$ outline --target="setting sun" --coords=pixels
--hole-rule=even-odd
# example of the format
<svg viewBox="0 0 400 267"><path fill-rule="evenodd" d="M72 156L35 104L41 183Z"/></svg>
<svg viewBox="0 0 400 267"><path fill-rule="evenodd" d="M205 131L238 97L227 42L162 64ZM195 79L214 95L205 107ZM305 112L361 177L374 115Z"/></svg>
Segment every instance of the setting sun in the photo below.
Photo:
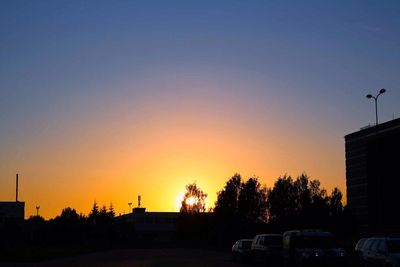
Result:
<svg viewBox="0 0 400 267"><path fill-rule="evenodd" d="M186 203L187 205L192 206L196 203L196 199L194 197L190 197L186 199Z"/></svg>

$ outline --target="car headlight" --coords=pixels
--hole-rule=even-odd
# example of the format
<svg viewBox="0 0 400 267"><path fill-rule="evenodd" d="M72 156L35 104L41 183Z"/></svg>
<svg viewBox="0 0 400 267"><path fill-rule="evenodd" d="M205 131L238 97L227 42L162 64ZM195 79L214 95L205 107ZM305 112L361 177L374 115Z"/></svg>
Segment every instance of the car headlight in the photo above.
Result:
<svg viewBox="0 0 400 267"><path fill-rule="evenodd" d="M312 252L304 252L302 253L302 257L307 258L314 257L318 257L323 256L320 254L322 253L318 251L314 251Z"/></svg>

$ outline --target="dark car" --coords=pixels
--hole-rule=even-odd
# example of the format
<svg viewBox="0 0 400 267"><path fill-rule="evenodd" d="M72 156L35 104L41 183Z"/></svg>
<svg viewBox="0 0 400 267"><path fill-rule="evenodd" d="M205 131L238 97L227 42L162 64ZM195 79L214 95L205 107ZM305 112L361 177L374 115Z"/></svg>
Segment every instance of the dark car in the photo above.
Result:
<svg viewBox="0 0 400 267"><path fill-rule="evenodd" d="M361 258L363 254L364 249L363 248L364 245L366 240L368 239L366 238L362 238L356 243L355 247L355 251L359 258Z"/></svg>
<svg viewBox="0 0 400 267"><path fill-rule="evenodd" d="M336 244L334 237L330 232L319 230L297 230L293 231L288 231L283 234L283 260L285 266L310 266L314 265L319 266L341 266L345 265L347 260L346 257L347 255L345 250Z"/></svg>
<svg viewBox="0 0 400 267"><path fill-rule="evenodd" d="M272 263L281 262L282 256L282 234L259 234L253 238L253 241L251 247L252 261L260 261L266 263Z"/></svg>
<svg viewBox="0 0 400 267"><path fill-rule="evenodd" d="M232 259L235 261L239 260L240 261L246 261L250 260L251 246L253 240L251 239L241 239L237 241L236 241L234 245L232 247Z"/></svg>

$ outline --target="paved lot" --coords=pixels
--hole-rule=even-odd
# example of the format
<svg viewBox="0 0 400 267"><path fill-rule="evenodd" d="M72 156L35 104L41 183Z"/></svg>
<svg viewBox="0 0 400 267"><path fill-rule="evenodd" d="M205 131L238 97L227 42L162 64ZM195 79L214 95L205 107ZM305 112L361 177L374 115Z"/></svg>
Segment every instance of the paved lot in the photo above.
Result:
<svg viewBox="0 0 400 267"><path fill-rule="evenodd" d="M0 263L0 267L49 267L53 266L58 267L128 267L255 267L262 266L262 264L239 263L231 261L231 254L227 252L216 251L208 250L175 248L171 249L142 249L120 250L94 253L64 258L34 263ZM351 266L357 267L357 262L354 257L350 257L348 263L341 267ZM268 266L271 267L279 267L277 266Z"/></svg>
<svg viewBox="0 0 400 267"><path fill-rule="evenodd" d="M0 266L31 267L48 267L50 266L65 267L124 267L183 267L229 267L249 266L248 265L232 262L230 253L226 252L204 250L190 249L138 249L136 250L120 250L95 253L48 261L36 263L0 264Z"/></svg>

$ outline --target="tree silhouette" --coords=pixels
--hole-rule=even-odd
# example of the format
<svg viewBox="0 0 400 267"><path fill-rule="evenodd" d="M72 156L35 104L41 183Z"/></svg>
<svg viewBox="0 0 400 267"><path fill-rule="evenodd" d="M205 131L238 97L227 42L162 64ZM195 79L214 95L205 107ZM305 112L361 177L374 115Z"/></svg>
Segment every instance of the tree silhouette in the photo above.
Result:
<svg viewBox="0 0 400 267"><path fill-rule="evenodd" d="M265 222L267 217L267 188L259 183L257 178L253 177L243 183L240 174L237 173L227 181L224 189L218 192L218 195L214 210L216 214L226 219L230 219L234 216L240 217L240 220L250 223Z"/></svg>
<svg viewBox="0 0 400 267"><path fill-rule="evenodd" d="M344 211L344 209L342 201L343 196L340 190L336 187L335 187L332 192L329 198L329 202L330 212L332 216L339 215Z"/></svg>
<svg viewBox="0 0 400 267"><path fill-rule="evenodd" d="M292 213L294 214L303 211L309 210L311 205L312 199L312 193L310 189L309 188L309 179L307 175L303 173L294 181L293 180L294 190L292 193L292 197L297 198L296 203L292 203L296 208L295 207L296 210Z"/></svg>
<svg viewBox="0 0 400 267"><path fill-rule="evenodd" d="M267 205L269 213L269 221L287 221L294 217L294 216L298 211L298 199L296 199L297 192L303 187L305 182L299 182L297 189L295 186L293 180L290 176L284 176L278 178L275 183L273 188L268 190L268 194Z"/></svg>
<svg viewBox="0 0 400 267"><path fill-rule="evenodd" d="M186 186L186 192L181 203L181 205L180 212L192 214L195 213L205 212L206 208L205 207L205 199L207 198L207 194L202 191L196 184L195 182Z"/></svg>
<svg viewBox="0 0 400 267"><path fill-rule="evenodd" d="M259 183L258 178L253 177L246 181L247 182L242 183L238 201L238 210L240 215L243 216L244 220L249 223L265 222L267 217L267 189Z"/></svg>
<svg viewBox="0 0 400 267"><path fill-rule="evenodd" d="M99 214L100 214L98 205L96 201L94 201L92 209L89 214L88 217L89 220L95 222L99 218Z"/></svg>
<svg viewBox="0 0 400 267"><path fill-rule="evenodd" d="M342 194L338 188L333 189L331 196L328 196L327 191L323 188L318 180L312 180L305 174L301 174L295 181L289 176L280 177L275 183L273 188L269 189L268 196L268 202L269 221L273 222L281 227L323 227L328 226L330 221L339 215L343 212L342 198Z"/></svg>
<svg viewBox="0 0 400 267"><path fill-rule="evenodd" d="M111 202L107 213L107 214L109 218L114 218L115 216L115 211L112 203Z"/></svg>
<svg viewBox="0 0 400 267"><path fill-rule="evenodd" d="M214 212L221 215L226 216L232 216L238 214L239 210L239 197L241 190L242 182L240 174L236 173L227 181L225 186L223 190L219 191L218 194L217 200L215 204Z"/></svg>
<svg viewBox="0 0 400 267"><path fill-rule="evenodd" d="M56 219L58 218L59 220L67 222L74 222L79 221L80 217L80 216L76 211L76 210L70 207L68 207L63 209L60 216L56 217Z"/></svg>
<svg viewBox="0 0 400 267"><path fill-rule="evenodd" d="M108 213L107 209L105 205L103 205L99 212L99 216L102 218L106 218L108 217Z"/></svg>

